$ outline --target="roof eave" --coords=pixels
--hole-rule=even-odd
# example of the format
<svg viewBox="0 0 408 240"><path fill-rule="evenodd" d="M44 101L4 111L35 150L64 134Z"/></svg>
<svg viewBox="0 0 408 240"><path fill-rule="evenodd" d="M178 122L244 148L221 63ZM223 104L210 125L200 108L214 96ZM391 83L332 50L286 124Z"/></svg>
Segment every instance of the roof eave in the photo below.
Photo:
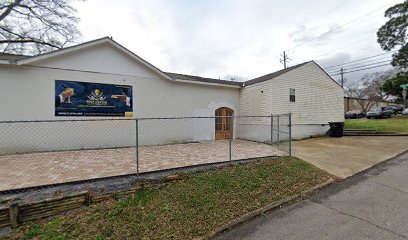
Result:
<svg viewBox="0 0 408 240"><path fill-rule="evenodd" d="M108 41L109 37L105 37L103 38L102 38L80 44L70 47L65 48L47 53L29 57L19 60L17 60L17 64L20 65L24 65L29 64L47 59L53 57L63 54L65 54L73 51L77 51L87 47L97 45Z"/></svg>
<svg viewBox="0 0 408 240"><path fill-rule="evenodd" d="M313 61L308 61L291 67L289 68L293 68L287 71L282 72L282 73L275 76L271 76L270 78L260 79L264 77L281 71L285 70L287 69L278 70L280 71L275 72L265 75L249 80L244 82L243 86L248 86L260 83L271 80L299 68ZM258 80L259 79L261 80Z"/></svg>
<svg viewBox="0 0 408 240"><path fill-rule="evenodd" d="M161 76L169 80L173 80L173 78L143 59L110 38L105 36L104 38L98 39L88 42L74 46L52 52L46 54L30 57L16 61L17 65L26 65L53 57L63 54L69 53L69 52L81 50L81 49L105 43L109 43L118 48L129 56L135 59Z"/></svg>
<svg viewBox="0 0 408 240"><path fill-rule="evenodd" d="M313 63L315 65L325 73L337 86L344 90L344 88L332 77L318 64L313 60L309 62Z"/></svg>
<svg viewBox="0 0 408 240"><path fill-rule="evenodd" d="M129 50L123 46L109 38L107 38L110 43L114 45L120 49L128 55L133 58L141 62L150 69L157 73L163 77L169 80L174 80L174 78L173 78L162 71L158 68L148 62L134 53Z"/></svg>
<svg viewBox="0 0 408 240"><path fill-rule="evenodd" d="M238 89L242 87L242 85L233 85L229 84L215 83L207 82L197 81L189 80L174 78L173 81L177 82L188 83L204 85L214 86L227 87L232 88L236 88Z"/></svg>

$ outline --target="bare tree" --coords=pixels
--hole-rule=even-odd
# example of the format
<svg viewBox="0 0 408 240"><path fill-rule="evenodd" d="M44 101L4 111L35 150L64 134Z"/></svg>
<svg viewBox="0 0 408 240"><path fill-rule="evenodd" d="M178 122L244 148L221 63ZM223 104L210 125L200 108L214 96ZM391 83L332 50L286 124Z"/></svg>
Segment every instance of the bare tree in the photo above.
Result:
<svg viewBox="0 0 408 240"><path fill-rule="evenodd" d="M71 6L71 0L0 0L0 51L5 53L26 54L32 55L62 48L68 44L73 42L81 35L76 26L79 20L75 15L77 10Z"/></svg>
<svg viewBox="0 0 408 240"><path fill-rule="evenodd" d="M365 93L367 97L377 101L380 101L387 100L390 94L386 94L383 90L383 86L386 81L393 78L397 75L398 71L396 69L392 69L387 71L370 73L363 76L362 80L362 84L365 89Z"/></svg>
<svg viewBox="0 0 408 240"><path fill-rule="evenodd" d="M376 72L364 75L360 82L354 82L346 81L345 86L345 92L346 96L356 98L356 99L362 110L362 111L366 112L371 109L372 106L378 101L382 101L386 100L389 96L383 91L382 86L387 80L392 78L396 75L397 71L393 69L385 72Z"/></svg>
<svg viewBox="0 0 408 240"><path fill-rule="evenodd" d="M360 83L348 81L344 86L345 86L345 92L346 96L350 97L355 98L360 107L363 112L367 112L375 103L376 102L372 99L367 97L366 90Z"/></svg>

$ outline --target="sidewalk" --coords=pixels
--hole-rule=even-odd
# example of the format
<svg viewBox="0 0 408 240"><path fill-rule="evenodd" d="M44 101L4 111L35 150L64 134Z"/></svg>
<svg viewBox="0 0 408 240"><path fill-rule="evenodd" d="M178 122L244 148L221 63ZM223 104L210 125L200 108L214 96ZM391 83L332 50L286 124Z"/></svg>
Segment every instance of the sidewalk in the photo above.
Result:
<svg viewBox="0 0 408 240"><path fill-rule="evenodd" d="M310 199L295 204L252 220L219 236L217 240L238 239L255 240L279 239L283 240L290 239L408 239L408 210L406 206L408 199L408 152L396 158L378 165L367 171L337 183L329 187Z"/></svg>

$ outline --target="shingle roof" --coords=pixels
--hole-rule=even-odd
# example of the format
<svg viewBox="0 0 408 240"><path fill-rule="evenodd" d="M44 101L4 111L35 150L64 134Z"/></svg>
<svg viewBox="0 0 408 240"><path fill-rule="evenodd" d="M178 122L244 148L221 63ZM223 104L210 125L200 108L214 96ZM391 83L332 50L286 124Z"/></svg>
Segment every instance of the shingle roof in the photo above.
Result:
<svg viewBox="0 0 408 240"><path fill-rule="evenodd" d="M277 77L283 74L293 70L302 66L310 62L305 62L291 67L290 67L262 76L245 82L245 86L254 84L272 79Z"/></svg>
<svg viewBox="0 0 408 240"><path fill-rule="evenodd" d="M239 82L226 80L217 79L200 77L198 76L182 74L167 72L165 72L165 73L174 78L184 80L193 81L210 83L223 84L238 86L242 86L243 82Z"/></svg>
<svg viewBox="0 0 408 240"><path fill-rule="evenodd" d="M0 53L0 60L6 60L10 61L17 60L25 58L29 57L28 56L22 55L11 54L5 53Z"/></svg>
<svg viewBox="0 0 408 240"><path fill-rule="evenodd" d="M174 78L184 80L195 81L199 82L214 83L231 85L240 86L245 86L265 81L270 80L283 74L309 63L310 62L305 62L300 64L284 69L265 75L260 77L243 82L238 82L226 80L207 78L205 78L197 76L182 74L168 72L164 72Z"/></svg>
<svg viewBox="0 0 408 240"><path fill-rule="evenodd" d="M109 41L114 44L118 46L128 53L142 61L143 63L152 68L167 78L171 79L172 78L182 80L193 81L198 82L229 85L232 86L239 86L241 87L265 81L270 80L290 71L309 63L307 62L274 72L260 77L243 82L236 81L207 78L198 76L175 73L167 72L163 72L130 51L118 43L107 37L102 38L80 44L62 49L34 56L15 55L15 54L0 53L0 60L7 61L16 61L20 62L19 59L23 62L31 59L35 59L42 56L48 56L57 54L68 50L77 48L84 45L87 45L104 41Z"/></svg>

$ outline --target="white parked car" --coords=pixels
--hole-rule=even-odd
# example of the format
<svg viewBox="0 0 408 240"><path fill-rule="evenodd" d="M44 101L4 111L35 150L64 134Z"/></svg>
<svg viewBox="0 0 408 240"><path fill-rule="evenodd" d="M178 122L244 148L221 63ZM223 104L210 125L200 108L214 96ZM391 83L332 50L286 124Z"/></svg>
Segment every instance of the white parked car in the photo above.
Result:
<svg viewBox="0 0 408 240"><path fill-rule="evenodd" d="M402 114L404 115L408 115L408 108L404 110L403 110Z"/></svg>

